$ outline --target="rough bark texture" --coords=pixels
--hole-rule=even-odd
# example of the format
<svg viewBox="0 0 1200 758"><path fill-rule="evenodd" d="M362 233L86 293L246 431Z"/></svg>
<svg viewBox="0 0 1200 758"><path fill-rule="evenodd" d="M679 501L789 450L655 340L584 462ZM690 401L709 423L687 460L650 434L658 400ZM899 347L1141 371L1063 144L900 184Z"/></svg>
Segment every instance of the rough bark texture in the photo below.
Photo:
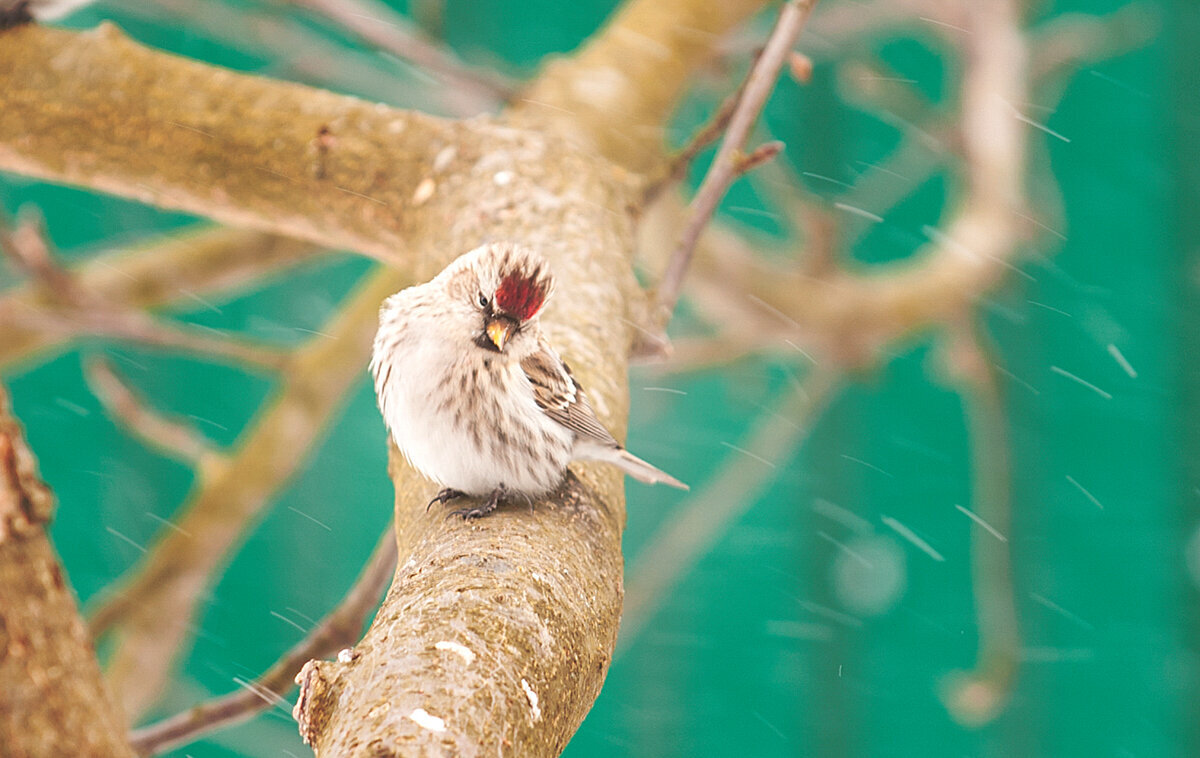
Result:
<svg viewBox="0 0 1200 758"><path fill-rule="evenodd" d="M23 438L20 427L10 413L6 390L0 385L0 683L0 754L8 758L52 758L71 756L132 756L122 719L110 703L90 641L56 555L44 531L52 511L52 496L37 476L35 461Z"/></svg>

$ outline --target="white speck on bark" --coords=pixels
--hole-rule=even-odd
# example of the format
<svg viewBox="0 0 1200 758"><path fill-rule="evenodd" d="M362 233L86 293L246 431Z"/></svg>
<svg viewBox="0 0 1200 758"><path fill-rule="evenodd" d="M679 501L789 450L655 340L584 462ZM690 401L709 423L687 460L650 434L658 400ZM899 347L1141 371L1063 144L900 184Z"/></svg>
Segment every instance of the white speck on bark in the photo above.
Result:
<svg viewBox="0 0 1200 758"><path fill-rule="evenodd" d="M457 642L443 640L435 643L435 648L439 650L448 651L455 653L461 657L468 665L472 663L476 657L475 653L467 647Z"/></svg>
<svg viewBox="0 0 1200 758"><path fill-rule="evenodd" d="M521 683L522 688L530 704L532 714L532 718L535 722L541 720L541 711L539 705L539 699L537 694L523 677Z"/></svg>
<svg viewBox="0 0 1200 758"><path fill-rule="evenodd" d="M431 731L438 732L444 732L446 729L444 720L430 714L421 708L417 708L410 714L409 718L420 726Z"/></svg>
<svg viewBox="0 0 1200 758"><path fill-rule="evenodd" d="M436 184L432 178L426 177L417 186L412 197L412 202L414 206L420 206L430 199L436 190Z"/></svg>

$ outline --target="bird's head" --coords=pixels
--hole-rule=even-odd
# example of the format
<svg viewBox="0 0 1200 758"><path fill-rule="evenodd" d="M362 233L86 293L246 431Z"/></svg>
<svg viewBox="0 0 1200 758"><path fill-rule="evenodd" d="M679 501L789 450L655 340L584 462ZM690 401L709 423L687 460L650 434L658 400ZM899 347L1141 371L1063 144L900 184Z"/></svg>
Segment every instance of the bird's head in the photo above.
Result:
<svg viewBox="0 0 1200 758"><path fill-rule="evenodd" d="M447 269L447 291L465 325L470 324L472 341L480 348L493 352L522 355L536 348L538 333L538 318L553 290L553 278L544 259L532 250L510 243L489 243L463 255Z"/></svg>

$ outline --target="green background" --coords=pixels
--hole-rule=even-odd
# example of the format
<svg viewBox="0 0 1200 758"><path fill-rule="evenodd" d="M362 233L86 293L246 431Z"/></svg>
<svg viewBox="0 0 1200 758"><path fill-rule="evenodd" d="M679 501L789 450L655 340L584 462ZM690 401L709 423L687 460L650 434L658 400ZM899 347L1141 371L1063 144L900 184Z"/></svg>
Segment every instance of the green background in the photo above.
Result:
<svg viewBox="0 0 1200 758"><path fill-rule="evenodd" d="M971 506L973 481L963 398L941 369L936 334L893 345L886 365L841 387L803 445L766 464L749 505L662 598L636 636L624 641L596 706L566 752L567 756L1186 756L1200 751L1197 651L1200 518L1196 276L1200 259L1200 10L1194 2L1144 3L1160 20L1155 38L1131 52L1080 66L1055 108L1038 117L1070 142L1030 131L1035 182L1053 174L1062 190L1065 240L1046 235L1025 250L1016 275L978 307L1001 368L1013 468L1012 560L1023 659L1008 708L992 724L976 729L955 722L938 695L949 673L972 666L977 640L969 550L972 525L954 505ZM194 357L96 340L8 370L4 378L60 505L52 534L84 602L136 561L165 519L181 504L192 483L192 470L149 452L108 418L81 378L81 356L102 350L155 407L191 418L197 430L221 446L230 445L273 387L271 378ZM169 714L265 669L343 594L388 519L384 432L365 373L304 467L277 497L202 604L194 647L157 713ZM651 368L633 371L630 448L702 490L805 367L781 354L717 369L668 376ZM904 138L900 129L843 98L836 77L851 52L821 50L811 86L782 82L765 115L795 169L851 183L863 164L881 161ZM467 58L528 75L547 54L571 49L598 27L614 4L608 0L447 0L444 29L447 41ZM346 254L303 266L254 290L167 313L188 322L297 345L325 323L370 264ZM0 201L11 212L26 202L40 205L61 255L72 261L201 220L7 175L0 178ZM104 3L69 20L83 29L109 17L146 44L242 70L288 76L288 64L261 47L213 39L204 32ZM960 182L954 167L910 180L909 195L848 253L865 265L904 258L925 240L920 228L943 221ZM951 109L959 63L934 37L917 33L871 44L882 60L936 102ZM289 714L282 708L171 755L212 756L306 755ZM627 566L654 565L644 549L688 504L686 495L629 483ZM753 182L740 182L726 203L726 218L775 235L787 226ZM245 5L326 36L338 51L404 81L404 69L297 15ZM1105 14L1125 5L1114 0L1033 3L1038 23L1075 11ZM681 141L714 105L707 89L685 104L671 133ZM882 524L888 516L911 528L946 558L937 562ZM400 86L390 97L368 80L354 93L420 107ZM837 202L845 187L811 179L808 189ZM1138 371L1134 379L1107 352L1112 343ZM1112 396L1104 397L1050 369L1080 376ZM846 558L846 547L872 557L870 570Z"/></svg>

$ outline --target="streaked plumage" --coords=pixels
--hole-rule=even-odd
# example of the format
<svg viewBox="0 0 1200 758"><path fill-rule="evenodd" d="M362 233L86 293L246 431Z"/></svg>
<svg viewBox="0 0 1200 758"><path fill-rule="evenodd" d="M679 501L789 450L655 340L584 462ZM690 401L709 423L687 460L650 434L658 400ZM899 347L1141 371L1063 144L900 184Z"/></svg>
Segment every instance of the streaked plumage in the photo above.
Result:
<svg viewBox="0 0 1200 758"><path fill-rule="evenodd" d="M445 501L461 494L488 498L482 506L455 512L468 517L483 515L509 492L535 497L551 492L563 481L570 460L607 460L641 481L687 488L681 482L625 451L596 417L581 386L541 333L537 318L554 288L547 264L534 252L512 244L492 243L462 255L428 283L405 289L384 301L370 365L380 408L395 443L416 469L445 488L436 500Z"/></svg>

